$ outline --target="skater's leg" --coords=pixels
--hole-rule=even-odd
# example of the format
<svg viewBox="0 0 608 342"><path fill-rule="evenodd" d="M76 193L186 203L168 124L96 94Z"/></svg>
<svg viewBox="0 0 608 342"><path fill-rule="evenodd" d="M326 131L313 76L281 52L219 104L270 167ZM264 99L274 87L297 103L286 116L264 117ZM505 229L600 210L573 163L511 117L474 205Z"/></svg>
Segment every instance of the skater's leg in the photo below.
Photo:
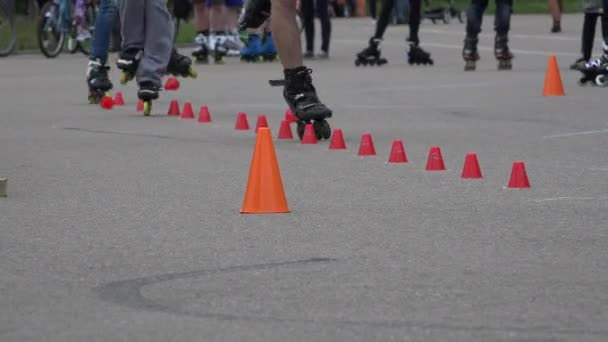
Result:
<svg viewBox="0 0 608 342"><path fill-rule="evenodd" d="M419 30L421 18L421 0L410 0L409 19L409 24L410 34L407 40L418 46L419 40Z"/></svg>
<svg viewBox="0 0 608 342"><path fill-rule="evenodd" d="M393 14L394 2L396 0L383 0L380 15L376 24L376 30L374 36L374 38L378 39L382 39L385 32L388 26L392 12Z"/></svg>
<svg viewBox="0 0 608 342"><path fill-rule="evenodd" d="M510 29L510 24L512 9L513 0L496 0L495 25L495 29L497 36L508 36Z"/></svg>
<svg viewBox="0 0 608 342"><path fill-rule="evenodd" d="M472 0L470 5L467 11L467 15L466 34L468 38L477 39L478 35L481 31L481 29L483 14L488 4L488 0Z"/></svg>
<svg viewBox="0 0 608 342"><path fill-rule="evenodd" d="M204 0L193 0L194 17L195 27L198 33L203 35L208 36L210 30L209 13L207 7Z"/></svg>
<svg viewBox="0 0 608 342"><path fill-rule="evenodd" d="M549 4L549 10L553 20L553 26L551 30L552 34L553 33L561 32L561 26L560 21L561 23L562 5L562 1L560 0L548 0Z"/></svg>
<svg viewBox="0 0 608 342"><path fill-rule="evenodd" d="M144 48L145 28L145 17L144 12L145 6L143 1L139 0L122 0L118 2L119 4L119 9L121 24L122 46L122 51L133 50L140 50Z"/></svg>
<svg viewBox="0 0 608 342"><path fill-rule="evenodd" d="M112 31L113 27L116 8L112 0L101 0L99 6L96 18L94 34L91 48L90 57L91 60L98 60L101 64L106 64Z"/></svg>
<svg viewBox="0 0 608 342"><path fill-rule="evenodd" d="M586 12L584 15L584 20L581 41L581 47L582 57L584 61L589 61L591 57L594 43L595 35L597 20L601 13L595 12Z"/></svg>
<svg viewBox="0 0 608 342"><path fill-rule="evenodd" d="M282 63L285 69L290 69L303 66L302 52L300 34L298 30L295 17L296 13L295 1L291 0L273 0L271 4L271 28L274 33L273 37Z"/></svg>
<svg viewBox="0 0 608 342"><path fill-rule="evenodd" d="M331 20L329 16L328 7L328 0L316 0L316 6L319 18L321 23L322 39L321 50L324 55L327 55L329 52L330 41L331 35Z"/></svg>
<svg viewBox="0 0 608 342"><path fill-rule="evenodd" d="M144 82L149 83L159 88L161 87L161 77L166 71L172 51L173 44L174 28L173 22L170 14L167 8L167 4L166 0L145 0L145 36L144 53L139 67L137 73L137 79L140 84Z"/></svg>
<svg viewBox="0 0 608 342"><path fill-rule="evenodd" d="M305 58L313 57L314 49L315 23L314 24L315 10L315 0L301 0L301 11L303 18L303 23L305 34L306 48Z"/></svg>

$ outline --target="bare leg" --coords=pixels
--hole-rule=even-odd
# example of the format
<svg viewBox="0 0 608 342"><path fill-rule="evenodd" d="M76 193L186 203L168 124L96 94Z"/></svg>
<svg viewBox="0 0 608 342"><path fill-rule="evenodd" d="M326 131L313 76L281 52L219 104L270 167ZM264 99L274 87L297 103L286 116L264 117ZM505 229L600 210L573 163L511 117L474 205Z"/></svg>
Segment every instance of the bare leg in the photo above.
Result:
<svg viewBox="0 0 608 342"><path fill-rule="evenodd" d="M200 32L209 31L210 24L209 21L209 14L207 10L206 4L202 1L194 2L193 5L195 16L195 26L197 31Z"/></svg>
<svg viewBox="0 0 608 342"><path fill-rule="evenodd" d="M296 19L296 2L292 0L272 0L271 19L271 30L275 33L273 38L279 54L281 62L285 69L292 69L298 67L303 66L302 49L301 45L300 32L298 31Z"/></svg>
<svg viewBox="0 0 608 342"><path fill-rule="evenodd" d="M560 32L561 30L560 24L562 11L561 0L549 0L549 10L551 15L553 19L553 26L552 31L553 33Z"/></svg>

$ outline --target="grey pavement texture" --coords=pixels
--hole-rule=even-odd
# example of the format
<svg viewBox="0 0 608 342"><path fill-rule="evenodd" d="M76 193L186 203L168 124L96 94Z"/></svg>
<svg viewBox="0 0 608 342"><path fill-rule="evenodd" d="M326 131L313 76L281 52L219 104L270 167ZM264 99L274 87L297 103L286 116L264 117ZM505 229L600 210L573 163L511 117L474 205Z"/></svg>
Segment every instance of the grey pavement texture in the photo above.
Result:
<svg viewBox="0 0 608 342"><path fill-rule="evenodd" d="M239 215L256 135L232 129L237 112L245 111L254 126L257 114L266 113L274 136L285 111L280 89L268 86L267 80L282 76L279 64L246 65L230 58L227 65L197 66L199 79L182 79L179 92L163 92L154 106L154 116L146 118L135 112L136 86L120 86L116 69L112 75L118 90L123 92L128 105L108 111L86 104L85 58L74 54L48 59L32 55L0 59L0 177L8 177L8 198L0 198L0 341L106 342L121 341L410 341L584 342L608 340L608 121L606 89L577 86L578 73L566 69L578 56L582 15L565 15L562 35L549 35L549 16L514 16L511 45L516 56L512 72L498 72L492 53L492 17L486 17L480 44L482 59L475 73L465 73L460 55L464 24L422 24L423 47L431 52L435 66L411 67L403 59L406 26L389 27L383 51L390 63L382 67L354 68L354 54L364 47L374 27L370 19L335 20L331 60L308 62L321 97L335 112L331 127L344 129L348 151L329 151L327 140L311 147L294 141L274 141L291 214ZM214 122L207 125L165 116L172 98L210 107ZM553 52L559 60L566 97L541 97L548 56ZM532 187L526 190L505 189L514 160L525 162ZM481 181L460 179L465 153L477 152L484 177ZM430 146L441 146L448 171L432 173L423 170ZM392 139L403 139L410 163L397 165L386 163ZM363 132L372 132L378 156L357 157L358 140Z"/></svg>

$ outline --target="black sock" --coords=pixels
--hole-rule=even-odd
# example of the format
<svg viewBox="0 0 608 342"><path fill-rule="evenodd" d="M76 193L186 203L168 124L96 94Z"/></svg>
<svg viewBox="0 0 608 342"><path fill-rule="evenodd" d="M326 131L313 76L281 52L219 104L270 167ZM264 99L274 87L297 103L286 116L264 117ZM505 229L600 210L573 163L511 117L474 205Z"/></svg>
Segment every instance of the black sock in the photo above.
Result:
<svg viewBox="0 0 608 342"><path fill-rule="evenodd" d="M587 61L591 58L595 34L597 20L600 14L598 13L585 13L582 33L582 42L581 51L584 59Z"/></svg>

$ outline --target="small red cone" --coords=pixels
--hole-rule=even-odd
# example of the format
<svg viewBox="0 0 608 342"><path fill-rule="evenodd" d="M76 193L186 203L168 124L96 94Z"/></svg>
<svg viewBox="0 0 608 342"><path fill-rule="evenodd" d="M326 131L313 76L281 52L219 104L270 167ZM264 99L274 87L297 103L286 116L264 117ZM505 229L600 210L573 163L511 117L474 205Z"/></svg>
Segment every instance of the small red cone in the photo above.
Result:
<svg viewBox="0 0 608 342"><path fill-rule="evenodd" d="M360 156L369 156L376 155L376 153L372 137L370 133L364 133L363 135L362 133L358 154Z"/></svg>
<svg viewBox="0 0 608 342"><path fill-rule="evenodd" d="M166 82L165 85L165 89L169 91L173 91L179 89L180 84L178 80L174 77L169 77Z"/></svg>
<svg viewBox="0 0 608 342"><path fill-rule="evenodd" d="M138 102L137 107L137 112L142 112L143 110L144 104L143 100L140 99Z"/></svg>
<svg viewBox="0 0 608 342"><path fill-rule="evenodd" d="M179 105L177 100L172 100L170 104L170 107L168 113L169 116L180 116L180 112Z"/></svg>
<svg viewBox="0 0 608 342"><path fill-rule="evenodd" d="M114 100L114 104L118 106L124 106L125 104L123 96L121 92L117 92L115 95Z"/></svg>
<svg viewBox="0 0 608 342"><path fill-rule="evenodd" d="M258 129L262 127L268 128L268 124L267 119L265 115L261 114L262 115L259 115L257 119L255 132L257 133Z"/></svg>
<svg viewBox="0 0 608 342"><path fill-rule="evenodd" d="M482 178L480 167L478 161L476 153L470 153L466 155L464 166L461 177L467 179L473 179Z"/></svg>
<svg viewBox="0 0 608 342"><path fill-rule="evenodd" d="M393 142L388 162L391 163L404 163L408 162L404 146L402 141L398 139L397 139L393 141Z"/></svg>
<svg viewBox="0 0 608 342"><path fill-rule="evenodd" d="M210 114L207 106L201 106L199 113L199 115L198 122L203 123L211 122L211 116Z"/></svg>
<svg viewBox="0 0 608 342"><path fill-rule="evenodd" d="M288 109L285 114L285 119L288 123L292 123L297 121L297 119L291 110L292 109Z"/></svg>
<svg viewBox="0 0 608 342"><path fill-rule="evenodd" d="M346 149L346 145L343 136L342 130L340 129L334 129L329 147L330 150L333 150Z"/></svg>
<svg viewBox="0 0 608 342"><path fill-rule="evenodd" d="M237 118L235 126L235 130L248 130L249 128L248 120L246 114L242 112L239 112L237 116Z"/></svg>
<svg viewBox="0 0 608 342"><path fill-rule="evenodd" d="M193 111L192 106L190 102L185 102L183 111L181 115L181 118L184 119L194 119L195 117Z"/></svg>
<svg viewBox="0 0 608 342"><path fill-rule="evenodd" d="M312 124L306 124L302 139L302 144L317 144L317 138Z"/></svg>
<svg viewBox="0 0 608 342"><path fill-rule="evenodd" d="M114 104L114 103L113 99L109 96L104 96L101 101L100 104L103 109L111 110L113 108Z"/></svg>
<svg viewBox="0 0 608 342"><path fill-rule="evenodd" d="M446 170L441 152L440 148L436 146L432 146L430 150L427 162L426 169L428 171L439 171Z"/></svg>
<svg viewBox="0 0 608 342"><path fill-rule="evenodd" d="M530 185L526 171L524 163L519 161L513 163L511 176L509 181L508 188L530 188Z"/></svg>
<svg viewBox="0 0 608 342"><path fill-rule="evenodd" d="M291 128L288 121L287 120L283 120L281 123L280 129L278 135L278 139L293 139Z"/></svg>

